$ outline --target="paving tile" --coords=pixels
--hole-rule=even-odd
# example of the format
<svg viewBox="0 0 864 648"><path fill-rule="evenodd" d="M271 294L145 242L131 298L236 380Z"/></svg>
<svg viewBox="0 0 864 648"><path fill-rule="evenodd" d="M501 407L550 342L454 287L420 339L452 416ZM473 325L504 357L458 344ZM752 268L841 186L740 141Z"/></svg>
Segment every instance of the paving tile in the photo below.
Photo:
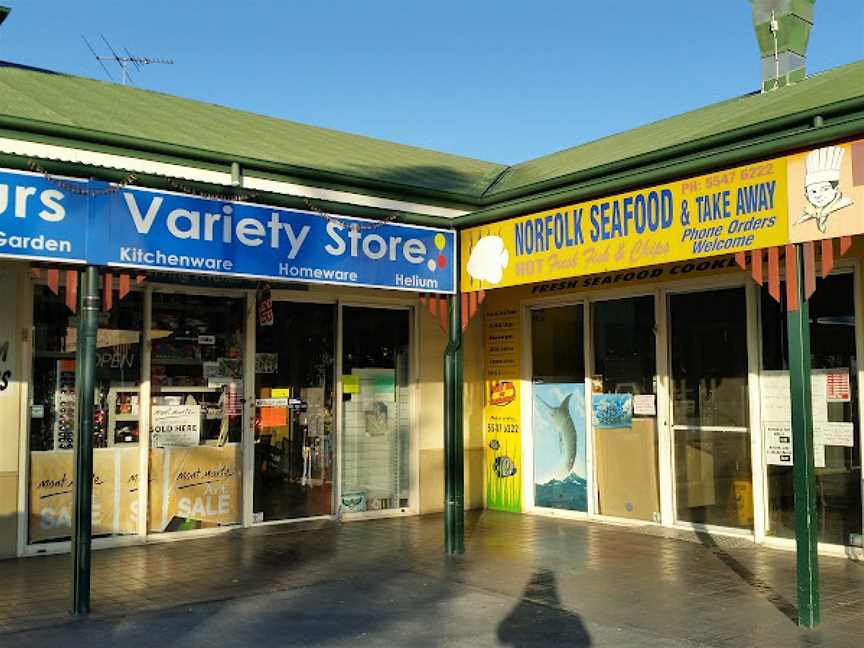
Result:
<svg viewBox="0 0 864 648"><path fill-rule="evenodd" d="M460 596L483 596L483 610L499 610L517 636L536 616L569 628L596 628L607 645L685 646L704 645L847 645L864 613L864 569L843 559L821 558L824 627L816 633L802 631L794 625L795 583L794 553L769 549L738 540L712 542L702 536L648 527L644 530L574 521L484 512L466 516L466 556L443 557L440 516L315 525L240 530L216 537L94 551L93 619L134 626L139 616L160 627L160 616L146 617L158 610L198 610L203 605L243 608L243 601L260 595L293 602L287 616L307 619L308 597L325 590L358 610L338 610L351 617L386 615L388 627L409 622L415 613L411 601L459 615L451 603ZM46 556L32 559L0 561L0 633L46 624L67 623L69 559L64 556ZM435 639L435 618L421 636ZM197 645L217 645L206 633ZM450 645L463 645L459 637L447 635ZM255 626L267 644L267 628ZM322 610L335 604L330 600L320 600ZM187 618L170 614L180 624ZM234 645L226 635L223 646ZM496 635L481 639L497 642Z"/></svg>

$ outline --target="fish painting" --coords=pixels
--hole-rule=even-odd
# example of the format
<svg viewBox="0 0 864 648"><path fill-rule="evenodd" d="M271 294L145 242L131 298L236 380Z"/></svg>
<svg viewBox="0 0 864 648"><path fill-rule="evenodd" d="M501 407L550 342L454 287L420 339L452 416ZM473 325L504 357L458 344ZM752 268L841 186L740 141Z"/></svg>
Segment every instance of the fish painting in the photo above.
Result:
<svg viewBox="0 0 864 648"><path fill-rule="evenodd" d="M495 457L493 464L493 470L499 478L513 477L517 471L514 461L509 457L503 455Z"/></svg>
<svg viewBox="0 0 864 648"><path fill-rule="evenodd" d="M594 427L598 429L631 428L632 424L632 396L628 394L593 394L592 399L592 419Z"/></svg>
<svg viewBox="0 0 864 648"><path fill-rule="evenodd" d="M572 394L568 394L557 407L553 407L538 396L536 400L545 410L554 433L558 434L559 445L562 457L562 476L566 476L571 472L577 453L578 436L577 431L570 414L569 407Z"/></svg>

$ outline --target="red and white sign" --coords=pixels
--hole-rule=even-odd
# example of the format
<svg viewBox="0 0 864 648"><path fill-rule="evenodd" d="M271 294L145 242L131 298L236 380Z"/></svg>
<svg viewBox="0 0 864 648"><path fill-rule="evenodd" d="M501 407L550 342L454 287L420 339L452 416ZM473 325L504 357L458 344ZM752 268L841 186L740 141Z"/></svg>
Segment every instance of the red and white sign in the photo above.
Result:
<svg viewBox="0 0 864 648"><path fill-rule="evenodd" d="M827 374L827 402L850 402L850 379L848 369L831 370Z"/></svg>

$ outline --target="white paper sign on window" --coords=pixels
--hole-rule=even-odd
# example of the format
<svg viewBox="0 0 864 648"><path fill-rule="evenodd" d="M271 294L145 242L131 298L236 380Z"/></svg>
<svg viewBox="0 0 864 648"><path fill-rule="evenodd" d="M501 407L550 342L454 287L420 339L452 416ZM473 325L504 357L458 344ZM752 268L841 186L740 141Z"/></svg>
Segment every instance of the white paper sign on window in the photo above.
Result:
<svg viewBox="0 0 864 648"><path fill-rule="evenodd" d="M637 394L633 396L633 414L637 416L655 416L656 414L655 394Z"/></svg>
<svg viewBox="0 0 864 648"><path fill-rule="evenodd" d="M791 421L790 379L788 371L764 371L760 376L760 393L761 417L763 421ZM827 374L823 372L812 371L811 381L812 421L817 422L826 422L828 418L828 403Z"/></svg>
<svg viewBox="0 0 864 648"><path fill-rule="evenodd" d="M763 426L766 461L768 465L793 465L792 446L792 436L791 423L780 421L765 421Z"/></svg>
<svg viewBox="0 0 864 648"><path fill-rule="evenodd" d="M793 466L793 447L791 423L784 421L766 421L762 423L765 448L766 463L769 465L786 466ZM815 424L813 430L814 464L816 468L825 468L825 443L823 439L823 424Z"/></svg>
<svg viewBox="0 0 864 648"><path fill-rule="evenodd" d="M821 438L823 445L830 446L837 446L854 447L854 424L843 422L821 422L814 425L814 440L818 434Z"/></svg>
<svg viewBox="0 0 864 648"><path fill-rule="evenodd" d="M190 447L199 445L201 434L201 405L183 405L171 405L153 406L151 412L153 436L153 446L158 447Z"/></svg>

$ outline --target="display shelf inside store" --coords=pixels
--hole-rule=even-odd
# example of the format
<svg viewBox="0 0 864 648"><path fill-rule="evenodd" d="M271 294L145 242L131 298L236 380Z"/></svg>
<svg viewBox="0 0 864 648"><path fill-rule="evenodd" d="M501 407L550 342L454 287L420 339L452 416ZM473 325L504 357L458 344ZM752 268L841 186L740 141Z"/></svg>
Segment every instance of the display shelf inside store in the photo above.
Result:
<svg viewBox="0 0 864 648"><path fill-rule="evenodd" d="M221 387L195 386L182 386L172 385L170 386L154 386L151 388L151 392L156 393L180 393L189 392L198 393L217 392L221 391Z"/></svg>
<svg viewBox="0 0 864 648"><path fill-rule="evenodd" d="M173 302L165 300L159 300L158 304L153 304L160 312L170 310L183 312L185 315L191 311L208 313L217 312L225 312L230 310L231 306L223 303L207 301L207 303L203 303L190 300L185 300L181 302Z"/></svg>
<svg viewBox="0 0 864 648"><path fill-rule="evenodd" d="M192 358L157 358L153 357L150 364L165 365L174 365L193 366L200 365L206 361Z"/></svg>

